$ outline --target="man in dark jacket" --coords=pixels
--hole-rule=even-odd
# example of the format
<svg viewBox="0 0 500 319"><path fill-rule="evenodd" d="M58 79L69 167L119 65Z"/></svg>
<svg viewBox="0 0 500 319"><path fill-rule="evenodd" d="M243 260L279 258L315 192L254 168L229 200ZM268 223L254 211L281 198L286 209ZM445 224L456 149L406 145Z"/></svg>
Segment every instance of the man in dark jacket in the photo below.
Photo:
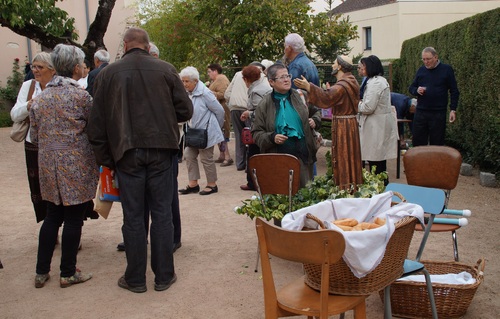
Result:
<svg viewBox="0 0 500 319"><path fill-rule="evenodd" d="M147 243L144 221L145 199L149 205L152 223L150 230L151 254L151 266L155 275L155 290L160 291L168 289L176 280L173 258L172 192L166 190L172 189L174 181L172 161L177 161L177 155L179 135L178 123L189 120L193 112L193 107L175 68L170 64L149 55L149 35L141 28L129 28L124 35L124 54L122 59L103 69L95 79L94 90L94 103L89 122L88 134L96 155L98 164L110 167L118 178L124 218L122 230L126 250L127 266L125 273L117 282L120 287L138 293L146 291Z"/></svg>
<svg viewBox="0 0 500 319"><path fill-rule="evenodd" d="M452 123L456 120L456 112L458 104L459 92L453 69L451 66L440 62L436 50L431 47L427 47L422 52L422 60L424 65L419 68L413 82L409 87L409 91L412 95L417 96L417 106L413 124L413 146L428 145L444 145L445 139L446 119L448 103L448 96L450 96L450 107L449 122Z"/></svg>
<svg viewBox="0 0 500 319"><path fill-rule="evenodd" d="M87 83L87 87L86 89L88 93L92 96L94 96L93 91L94 81L97 76L101 70L105 67L109 65L110 57L110 53L103 49L99 49L101 50L96 51L94 55L94 64L95 68L91 71L88 74Z"/></svg>

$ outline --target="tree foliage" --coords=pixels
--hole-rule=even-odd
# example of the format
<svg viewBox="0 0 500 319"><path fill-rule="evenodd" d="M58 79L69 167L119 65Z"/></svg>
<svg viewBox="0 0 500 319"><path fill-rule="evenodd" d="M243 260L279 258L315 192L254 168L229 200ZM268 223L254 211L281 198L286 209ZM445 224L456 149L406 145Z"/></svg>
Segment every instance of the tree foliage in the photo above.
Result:
<svg viewBox="0 0 500 319"><path fill-rule="evenodd" d="M140 20L154 42L160 48L161 58L174 64L178 69L192 64L202 70L210 63L218 62L223 65L236 66L247 65L253 61L265 59L278 60L283 54L284 37L289 33L296 32L304 37L308 51L318 54L312 58L321 61L330 61L339 53L349 52L346 42L356 37L355 27L350 25L349 21L340 21L338 17L329 17L325 14L311 16L308 12L310 8L307 0L276 1L272 0L215 0L211 1L195 0L164 0L160 2L150 0L142 9Z"/></svg>
<svg viewBox="0 0 500 319"><path fill-rule="evenodd" d="M69 16L67 12L56 7L56 2L61 0L0 0L0 24L18 34L27 37L48 48L52 48L59 43L65 43L74 45L82 48L88 56L92 56L98 48L105 47L103 38L108 26L116 0L99 0L99 4L94 23L90 25L88 33L83 45L77 42L78 36L75 31L74 18Z"/></svg>

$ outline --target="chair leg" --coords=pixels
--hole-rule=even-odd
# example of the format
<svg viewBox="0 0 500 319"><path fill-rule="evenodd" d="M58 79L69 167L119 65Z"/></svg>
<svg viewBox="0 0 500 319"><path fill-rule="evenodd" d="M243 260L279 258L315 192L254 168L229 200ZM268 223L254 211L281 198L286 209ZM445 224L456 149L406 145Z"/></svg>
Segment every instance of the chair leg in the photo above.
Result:
<svg viewBox="0 0 500 319"><path fill-rule="evenodd" d="M365 298L362 302L357 305L354 309L354 319L366 319L366 300Z"/></svg>
<svg viewBox="0 0 500 319"><path fill-rule="evenodd" d="M424 268L422 271L424 274L426 282L429 298L432 314L433 319L437 319L438 318L433 291L432 287L432 283L428 271Z"/></svg>
<svg viewBox="0 0 500 319"><path fill-rule="evenodd" d="M391 296L390 298L390 285L384 288L384 319L392 319Z"/></svg>
<svg viewBox="0 0 500 319"><path fill-rule="evenodd" d="M258 245L257 250L257 255L255 267L254 272L258 273L256 272L258 272L258 268L260 256L260 248Z"/></svg>
<svg viewBox="0 0 500 319"><path fill-rule="evenodd" d="M456 231L452 231L452 237L454 253L454 257L455 261L459 261L458 249L457 238Z"/></svg>

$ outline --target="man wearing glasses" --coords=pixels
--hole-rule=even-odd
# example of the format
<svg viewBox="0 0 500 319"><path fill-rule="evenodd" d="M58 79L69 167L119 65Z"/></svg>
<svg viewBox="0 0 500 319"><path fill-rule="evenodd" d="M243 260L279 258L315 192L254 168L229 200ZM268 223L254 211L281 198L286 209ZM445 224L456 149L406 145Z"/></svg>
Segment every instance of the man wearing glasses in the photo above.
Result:
<svg viewBox="0 0 500 319"><path fill-rule="evenodd" d="M409 88L409 92L413 95L417 97L417 107L413 122L413 146L428 145L444 145L445 139L446 118L448 103L448 93L450 96L450 107L449 122L452 123L456 120L456 112L458 104L459 92L453 70L451 66L440 62L438 55L435 49L430 46L422 50L422 60L424 65L419 68L413 81Z"/></svg>

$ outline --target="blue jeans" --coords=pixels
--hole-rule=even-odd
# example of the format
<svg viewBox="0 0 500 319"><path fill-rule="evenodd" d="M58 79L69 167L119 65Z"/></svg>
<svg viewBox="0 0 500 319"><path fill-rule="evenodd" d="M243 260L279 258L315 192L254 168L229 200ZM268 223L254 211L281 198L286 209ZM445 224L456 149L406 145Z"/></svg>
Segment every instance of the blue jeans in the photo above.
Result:
<svg viewBox="0 0 500 319"><path fill-rule="evenodd" d="M170 282L174 275L173 250L172 191L170 191L174 186L173 162L177 160L175 150L139 148L128 150L116 165L115 170L118 180L124 219L122 230L126 251L127 265L125 273L125 279L128 285L132 287L142 286L146 284L147 251L147 237L144 223L145 205L145 200L149 207L152 222L150 230L151 248L151 267L155 275L155 284L165 284Z"/></svg>

